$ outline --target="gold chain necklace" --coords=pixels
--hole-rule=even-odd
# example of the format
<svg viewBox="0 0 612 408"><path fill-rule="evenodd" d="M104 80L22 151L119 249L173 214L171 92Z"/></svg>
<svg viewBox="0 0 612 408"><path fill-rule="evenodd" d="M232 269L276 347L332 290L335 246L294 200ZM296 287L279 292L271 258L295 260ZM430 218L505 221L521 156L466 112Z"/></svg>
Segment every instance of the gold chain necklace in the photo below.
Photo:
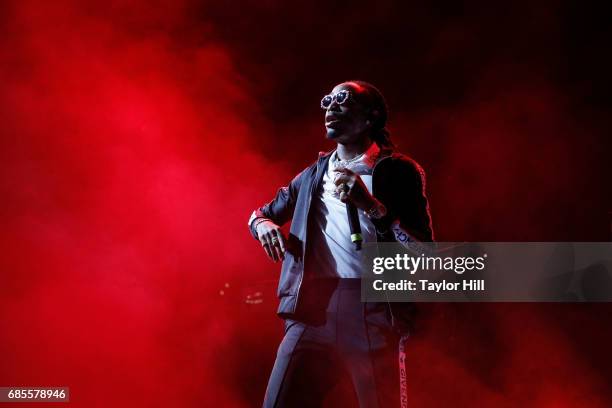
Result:
<svg viewBox="0 0 612 408"><path fill-rule="evenodd" d="M347 160L343 160L339 158L337 151L336 150L334 164L334 168L335 167L341 166L346 167L350 166L353 163L358 161L364 157L366 153L366 152L363 153L353 158Z"/></svg>

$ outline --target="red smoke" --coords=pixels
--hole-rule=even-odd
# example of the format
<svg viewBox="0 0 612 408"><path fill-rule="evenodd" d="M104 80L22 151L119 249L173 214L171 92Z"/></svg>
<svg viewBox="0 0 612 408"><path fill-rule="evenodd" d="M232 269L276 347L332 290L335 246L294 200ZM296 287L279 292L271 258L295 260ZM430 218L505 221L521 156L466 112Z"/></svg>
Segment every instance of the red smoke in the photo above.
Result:
<svg viewBox="0 0 612 408"><path fill-rule="evenodd" d="M203 44L187 47L171 35L188 16L180 7L135 5L122 9L119 3L111 13L75 2L19 2L12 5L5 17L10 46L2 49L3 72L2 203L3 266L1 319L2 385L70 385L73 405L82 406L201 406L205 401L241 406L240 395L215 370L224 361L218 350L233 334L235 322L227 318L227 306L219 301L222 284L263 275L263 260L245 227L251 206L273 192L250 184L248 174L260 174L272 185L281 184L285 172L249 151L265 124L258 115L246 81L241 78L223 46L207 41L206 27L193 30Z"/></svg>
<svg viewBox="0 0 612 408"><path fill-rule="evenodd" d="M190 2L112 2L103 6L73 1L21 1L3 6L2 34L5 44L0 50L3 89L0 104L2 118L1 233L2 243L0 301L0 386L70 386L71 404L79 407L222 406L259 406L282 328L274 317L274 304L266 303L258 309L245 306L241 287L277 278L278 265L271 265L245 229L251 209L265 201L298 170L314 160L312 153L326 145L311 142L317 118L293 118L288 124L272 124L257 101L255 89L278 86L271 77L255 81L241 73L241 55L218 38L213 24L203 22ZM602 407L611 403L605 388L609 368L596 357L606 346L588 336L596 331L604 339L612 337L609 329L600 329L594 308L566 304L557 308L528 305L461 305L433 313L409 352L411 402L416 406L438 406L442 403L485 406ZM453 113L463 119L446 120L445 112L432 111L415 118L395 112L395 128L412 128L415 132L395 139L422 152L431 190L434 224L445 225L446 236L461 240L470 217L486 212L495 228L472 231L468 237L512 239L527 236L508 232L514 225L507 219L498 224L505 200L530 191L524 184L533 171L504 166L527 146L541 143L530 139L534 128L523 131L504 113L505 103L540 110L547 132L564 132L564 122L552 128L565 108L558 104L556 91L547 89L495 99L492 105L475 103ZM537 211L547 211L571 173L559 165L575 151L563 140L546 148L553 162L533 164L539 177L528 181L538 185ZM447 136L437 151L416 136L436 136L426 123L436 122ZM299 148L285 156L269 148L277 144ZM490 167L508 171L473 179ZM289 133L296 124L309 127L300 135ZM525 226L538 215L520 212ZM491 156L491 144L504 156ZM466 155L480 158L464 165ZM545 226L529 230L536 236Z"/></svg>

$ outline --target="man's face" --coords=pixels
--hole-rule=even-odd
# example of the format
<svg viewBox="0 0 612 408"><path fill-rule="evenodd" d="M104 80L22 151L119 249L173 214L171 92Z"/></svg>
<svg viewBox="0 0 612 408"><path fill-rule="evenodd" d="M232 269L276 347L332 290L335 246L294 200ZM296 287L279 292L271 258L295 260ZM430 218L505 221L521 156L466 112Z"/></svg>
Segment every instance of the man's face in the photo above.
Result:
<svg viewBox="0 0 612 408"><path fill-rule="evenodd" d="M366 108L359 103L355 97L359 95L359 89L356 85L349 83L338 84L331 92L330 95L334 95L343 90L347 90L352 94L345 103L340 104L334 99L325 112L325 125L327 132L327 138L343 144L349 144L357 142L366 137L371 126L369 122Z"/></svg>

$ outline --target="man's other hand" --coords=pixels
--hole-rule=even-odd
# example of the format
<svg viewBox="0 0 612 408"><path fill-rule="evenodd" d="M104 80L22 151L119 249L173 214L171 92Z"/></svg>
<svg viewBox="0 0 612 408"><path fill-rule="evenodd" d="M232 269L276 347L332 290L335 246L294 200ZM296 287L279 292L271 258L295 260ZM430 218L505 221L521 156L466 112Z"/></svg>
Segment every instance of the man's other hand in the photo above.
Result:
<svg viewBox="0 0 612 408"><path fill-rule="evenodd" d="M286 242L281 231L280 227L270 220L259 222L256 227L258 238L268 257L277 263L279 259L284 261L284 254L286 250Z"/></svg>

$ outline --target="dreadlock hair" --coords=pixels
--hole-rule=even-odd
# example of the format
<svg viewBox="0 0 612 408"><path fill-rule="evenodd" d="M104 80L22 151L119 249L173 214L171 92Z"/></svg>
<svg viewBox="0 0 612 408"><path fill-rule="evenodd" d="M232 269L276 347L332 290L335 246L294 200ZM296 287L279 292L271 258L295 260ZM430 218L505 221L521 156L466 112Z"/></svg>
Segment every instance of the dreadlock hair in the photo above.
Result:
<svg viewBox="0 0 612 408"><path fill-rule="evenodd" d="M390 133L386 127L388 116L388 110L386 102L381 92L373 85L367 82L358 80L352 80L345 83L355 85L359 91L355 98L368 109L372 126L372 132L370 136L375 143L381 148L387 148L394 149L395 145L390 139Z"/></svg>

